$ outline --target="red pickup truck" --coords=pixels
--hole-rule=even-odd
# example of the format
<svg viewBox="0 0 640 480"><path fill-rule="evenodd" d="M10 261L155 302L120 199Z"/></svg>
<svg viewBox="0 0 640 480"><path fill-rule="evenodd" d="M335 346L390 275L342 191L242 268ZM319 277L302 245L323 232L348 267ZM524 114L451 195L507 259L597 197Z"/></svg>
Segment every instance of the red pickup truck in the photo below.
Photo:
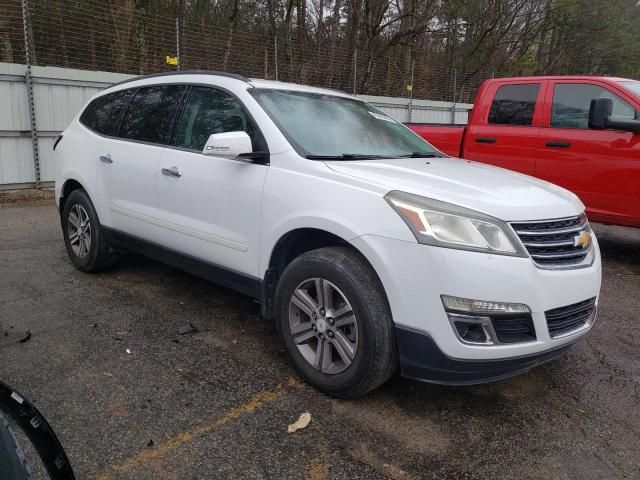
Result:
<svg viewBox="0 0 640 480"><path fill-rule="evenodd" d="M587 212L593 221L621 225L640 227L640 81L607 77L560 76L556 77L527 77L494 79L485 81L480 88L467 125L408 124L410 128L446 154L495 165L537 177L559 185L576 193L587 207Z"/></svg>

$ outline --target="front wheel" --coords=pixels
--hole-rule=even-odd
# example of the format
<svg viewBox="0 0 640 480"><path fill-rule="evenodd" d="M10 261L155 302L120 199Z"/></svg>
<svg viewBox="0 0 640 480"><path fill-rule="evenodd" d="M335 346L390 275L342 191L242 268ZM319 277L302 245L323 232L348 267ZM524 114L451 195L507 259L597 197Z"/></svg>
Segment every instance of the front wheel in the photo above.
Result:
<svg viewBox="0 0 640 480"><path fill-rule="evenodd" d="M293 260L284 271L279 282L276 294L277 327L279 335L291 360L302 377L309 383L331 395L344 398L360 396L384 383L397 369L397 354L393 324L389 307L382 285L372 268L358 252L346 247L332 247L310 251Z"/></svg>

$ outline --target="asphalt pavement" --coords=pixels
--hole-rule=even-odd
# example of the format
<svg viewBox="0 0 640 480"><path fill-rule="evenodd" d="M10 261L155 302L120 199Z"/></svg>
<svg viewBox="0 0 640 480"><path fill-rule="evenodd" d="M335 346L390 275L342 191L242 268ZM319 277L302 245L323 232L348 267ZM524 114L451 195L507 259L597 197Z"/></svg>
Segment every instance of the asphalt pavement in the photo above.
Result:
<svg viewBox="0 0 640 480"><path fill-rule="evenodd" d="M26 204L0 207L0 379L22 392L42 411L66 448L78 478L99 479L403 479L605 479L640 478L640 230L596 226L604 259L603 286L598 319L591 334L563 357L520 376L493 384L468 387L444 387L396 378L362 399L346 401L329 398L298 380L277 340L274 323L260 319L258 305L251 299L145 258L126 254L110 272L93 275L77 272L66 255L55 206ZM313 419L307 428L287 434L287 426L309 411ZM190 322L198 331L178 336L178 329ZM20 344L29 330L31 338Z"/></svg>

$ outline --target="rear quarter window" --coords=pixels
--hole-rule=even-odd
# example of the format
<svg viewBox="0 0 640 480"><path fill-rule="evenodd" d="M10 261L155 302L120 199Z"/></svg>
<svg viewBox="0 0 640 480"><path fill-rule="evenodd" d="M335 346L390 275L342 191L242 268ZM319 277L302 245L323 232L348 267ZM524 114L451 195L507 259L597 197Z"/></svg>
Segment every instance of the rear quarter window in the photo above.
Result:
<svg viewBox="0 0 640 480"><path fill-rule="evenodd" d="M527 84L505 85L499 87L493 100L489 114L488 122L491 124L527 126L532 124L533 116L540 86L540 84Z"/></svg>
<svg viewBox="0 0 640 480"><path fill-rule="evenodd" d="M119 126L125 109L130 100L136 91L130 89L111 93L100 97L92 101L85 109L80 118L80 122L90 129L98 133L105 135L113 136L117 135Z"/></svg>

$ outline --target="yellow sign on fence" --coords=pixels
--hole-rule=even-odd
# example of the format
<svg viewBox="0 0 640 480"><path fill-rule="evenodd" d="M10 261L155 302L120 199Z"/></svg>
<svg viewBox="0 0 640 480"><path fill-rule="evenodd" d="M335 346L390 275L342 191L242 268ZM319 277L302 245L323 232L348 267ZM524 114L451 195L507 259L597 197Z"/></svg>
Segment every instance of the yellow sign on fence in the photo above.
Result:
<svg viewBox="0 0 640 480"><path fill-rule="evenodd" d="M178 58L177 56L173 56L167 55L165 58L166 64L171 65L177 66L178 64Z"/></svg>

